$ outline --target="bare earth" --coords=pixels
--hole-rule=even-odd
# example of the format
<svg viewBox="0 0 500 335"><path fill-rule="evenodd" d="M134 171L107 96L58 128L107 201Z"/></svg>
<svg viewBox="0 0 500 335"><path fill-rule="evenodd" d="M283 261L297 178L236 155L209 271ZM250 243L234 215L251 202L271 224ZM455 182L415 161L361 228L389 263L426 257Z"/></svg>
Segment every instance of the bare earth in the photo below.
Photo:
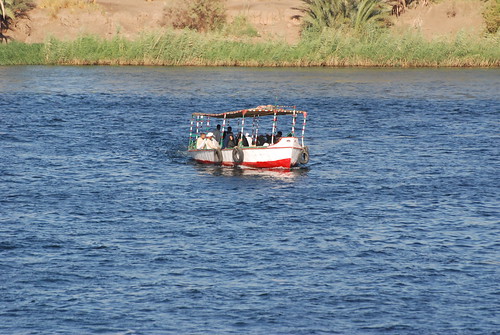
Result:
<svg viewBox="0 0 500 335"><path fill-rule="evenodd" d="M97 0L95 5L83 9L77 8L62 9L56 14L45 8L37 8L30 12L30 19L17 22L14 32L9 33L14 40L30 43L42 42L51 36L64 40L71 40L84 34L92 34L110 38L118 34L133 39L143 32L165 30L165 23L163 11L166 7L175 5L173 0ZM483 2L479 0L445 0L439 3L426 6L422 5L408 10L398 18L394 18L394 31L413 30L421 31L424 36L429 39L443 37L447 38L452 37L461 31L472 34L481 34L484 28L482 16ZM226 6L229 20L239 15L244 15L259 33L262 39L277 39L286 41L290 43L296 43L300 36L300 21L291 17L300 13L296 8L302 6L302 0L226 0Z"/></svg>
<svg viewBox="0 0 500 335"><path fill-rule="evenodd" d="M480 1L464 0L447 0L438 3L426 6L421 5L409 10L394 21L395 25L393 30L397 31L406 29L410 29L420 31L426 39L441 38L448 38L456 36L457 33L462 33L479 36L483 33L485 28L482 15L484 9L485 3Z"/></svg>

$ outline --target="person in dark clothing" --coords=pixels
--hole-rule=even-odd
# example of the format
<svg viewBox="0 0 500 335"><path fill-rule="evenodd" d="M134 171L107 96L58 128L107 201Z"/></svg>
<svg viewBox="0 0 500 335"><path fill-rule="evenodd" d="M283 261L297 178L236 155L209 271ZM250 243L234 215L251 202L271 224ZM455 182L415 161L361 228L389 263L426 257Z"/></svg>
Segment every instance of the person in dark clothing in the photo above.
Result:
<svg viewBox="0 0 500 335"><path fill-rule="evenodd" d="M256 145L259 146L263 146L265 142L265 138L264 135L260 135L257 137L257 141Z"/></svg>
<svg viewBox="0 0 500 335"><path fill-rule="evenodd" d="M242 134L244 133L240 133L238 139L239 146L247 147L249 146L247 138Z"/></svg>
<svg viewBox="0 0 500 335"><path fill-rule="evenodd" d="M232 127L230 125L227 129L227 131L224 131L223 136L223 148L229 147L227 145L227 144L229 140L229 135L233 135L233 142L234 140L234 135L232 131Z"/></svg>
<svg viewBox="0 0 500 335"><path fill-rule="evenodd" d="M278 131L274 139L274 143L278 143L280 140L282 136L282 131Z"/></svg>
<svg viewBox="0 0 500 335"><path fill-rule="evenodd" d="M216 128L213 132L214 136L214 139L220 144L221 139L221 135L222 135L220 131L221 127L221 125L219 124L217 124Z"/></svg>
<svg viewBox="0 0 500 335"><path fill-rule="evenodd" d="M227 140L225 148L234 148L236 146L236 142L234 138L233 134L229 134L227 137Z"/></svg>

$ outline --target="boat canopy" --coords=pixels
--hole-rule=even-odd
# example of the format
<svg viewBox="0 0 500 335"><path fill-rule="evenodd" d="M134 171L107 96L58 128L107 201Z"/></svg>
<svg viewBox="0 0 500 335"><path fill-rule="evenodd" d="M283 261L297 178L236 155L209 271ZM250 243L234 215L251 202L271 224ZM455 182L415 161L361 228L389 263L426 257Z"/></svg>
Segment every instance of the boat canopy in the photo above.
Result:
<svg viewBox="0 0 500 335"><path fill-rule="evenodd" d="M240 110L221 113L193 113L192 115L193 117L200 116L216 118L228 119L248 117L262 116L273 115L291 115L304 114L304 117L308 116L306 111L300 111L293 109L289 109L293 107L267 105L264 106L260 106L250 109L246 109Z"/></svg>

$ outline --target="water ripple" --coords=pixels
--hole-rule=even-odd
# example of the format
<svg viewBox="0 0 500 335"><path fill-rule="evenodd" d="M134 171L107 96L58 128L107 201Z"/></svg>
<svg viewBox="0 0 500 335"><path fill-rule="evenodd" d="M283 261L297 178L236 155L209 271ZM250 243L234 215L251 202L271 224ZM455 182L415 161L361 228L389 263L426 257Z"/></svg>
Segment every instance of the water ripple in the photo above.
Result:
<svg viewBox="0 0 500 335"><path fill-rule="evenodd" d="M495 334L499 328L499 196L498 69L475 69L457 70L170 68L122 67L0 67L2 118L0 130L0 302L0 334L40 333L171 334ZM310 111L307 142L312 154L309 166L288 171L234 169L194 164L184 153L190 112L207 109L230 110L276 101L276 95L281 103L302 106Z"/></svg>

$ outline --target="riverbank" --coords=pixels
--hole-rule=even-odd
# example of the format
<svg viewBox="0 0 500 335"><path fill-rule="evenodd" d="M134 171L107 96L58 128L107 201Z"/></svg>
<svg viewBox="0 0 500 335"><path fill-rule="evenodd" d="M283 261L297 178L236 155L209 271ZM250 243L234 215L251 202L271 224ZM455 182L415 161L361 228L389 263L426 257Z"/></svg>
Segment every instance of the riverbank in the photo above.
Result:
<svg viewBox="0 0 500 335"><path fill-rule="evenodd" d="M377 33L367 36L359 36L347 31L326 31L321 34L306 35L295 45L277 41L254 42L250 39L232 39L220 34L202 34L191 31L168 31L145 34L133 41L118 35L111 39L87 35L72 41L62 41L54 38L48 39L45 43L29 44L15 42L0 46L0 65L146 65L169 66L237 66L280 67L287 66L304 67L327 66L338 67L347 66L390 67L500 67L500 51L498 47L498 37L476 38L460 33L453 41L448 39L428 41L420 35L409 32L398 36L387 33Z"/></svg>

